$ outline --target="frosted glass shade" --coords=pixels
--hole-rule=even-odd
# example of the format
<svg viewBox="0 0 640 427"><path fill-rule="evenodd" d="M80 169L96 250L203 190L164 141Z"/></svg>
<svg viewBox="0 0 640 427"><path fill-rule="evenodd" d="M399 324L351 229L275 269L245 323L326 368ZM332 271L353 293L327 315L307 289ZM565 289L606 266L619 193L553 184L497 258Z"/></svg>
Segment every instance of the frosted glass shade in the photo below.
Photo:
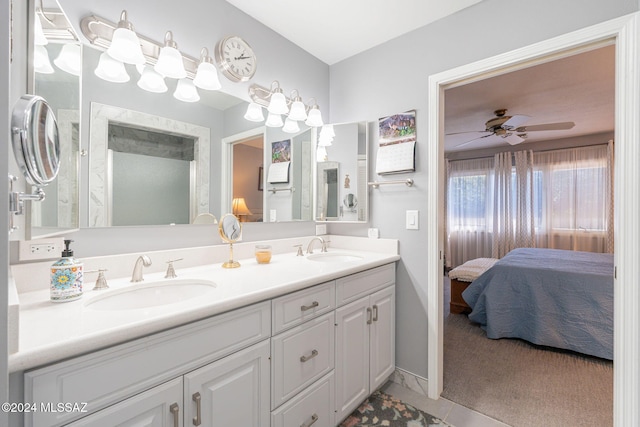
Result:
<svg viewBox="0 0 640 427"><path fill-rule="evenodd" d="M217 69L212 63L208 62L201 62L198 66L195 78L194 77L193 83L199 88L206 90L218 90L222 87L218 77Z"/></svg>
<svg viewBox="0 0 640 427"><path fill-rule="evenodd" d="M319 137L318 142L318 146L321 147L331 146L333 138L330 137L326 135L322 135L322 133Z"/></svg>
<svg viewBox="0 0 640 427"><path fill-rule="evenodd" d="M283 114L287 114L289 110L287 106L286 99L282 92L275 92L271 94L271 99L268 108L267 108L269 112L278 115Z"/></svg>
<svg viewBox="0 0 640 427"><path fill-rule="evenodd" d="M248 106L246 112L244 116L245 119L254 122L261 122L265 120L264 115L262 107L255 102L251 102Z"/></svg>
<svg viewBox="0 0 640 427"><path fill-rule="evenodd" d="M63 45L62 49L56 59L54 59L54 64L63 71L76 76L80 76L82 71L81 48L79 44L73 43L68 43Z"/></svg>
<svg viewBox="0 0 640 427"><path fill-rule="evenodd" d="M266 127L281 127L283 126L283 122L281 116L282 115L270 113L269 114L265 123Z"/></svg>
<svg viewBox="0 0 640 427"><path fill-rule="evenodd" d="M179 100L185 102L196 102L200 100L200 97L194 84L193 85L193 81L187 78L183 78L178 81L176 88L173 94L174 97Z"/></svg>
<svg viewBox="0 0 640 427"><path fill-rule="evenodd" d="M168 46L164 46L161 50L158 60L155 66L155 71L165 77L180 79L186 78L187 74L184 65L182 56L176 48Z"/></svg>
<svg viewBox="0 0 640 427"><path fill-rule="evenodd" d="M316 107L311 107L313 108L309 111L307 120L305 122L306 125L313 127L319 127L323 125L323 122L320 110Z"/></svg>
<svg viewBox="0 0 640 427"><path fill-rule="evenodd" d="M111 57L107 52L103 52L100 56L98 65L94 72L96 75L104 80L112 82L121 83L129 81L130 77L127 73L123 63Z"/></svg>
<svg viewBox="0 0 640 427"><path fill-rule="evenodd" d="M316 161L318 162L322 162L326 161L328 157L327 152L325 147L321 146L320 145L317 149L316 156Z"/></svg>
<svg viewBox="0 0 640 427"><path fill-rule="evenodd" d="M332 139L335 137L335 132L333 127L334 126L330 124L328 125L323 125L320 132L320 136L322 137L322 135L326 135Z"/></svg>
<svg viewBox="0 0 640 427"><path fill-rule="evenodd" d="M295 133L300 131L300 129L297 121L293 120L289 117L287 117L284 123L282 130L287 133Z"/></svg>
<svg viewBox="0 0 640 427"><path fill-rule="evenodd" d="M36 45L34 49L34 68L35 72L45 74L51 74L55 72L51 64L49 59L48 52L44 45Z"/></svg>
<svg viewBox="0 0 640 427"><path fill-rule="evenodd" d="M112 58L127 64L144 64L145 62L140 43L138 38L134 31L126 28L118 28L114 31L112 40L107 52Z"/></svg>
<svg viewBox="0 0 640 427"><path fill-rule="evenodd" d="M44 33L41 21L37 12L35 16L34 41L35 45L43 46L49 43Z"/></svg>
<svg viewBox="0 0 640 427"><path fill-rule="evenodd" d="M158 73L150 66L145 66L140 78L137 83L138 86L144 90L155 93L165 93L168 89L165 82L163 77Z"/></svg>
<svg viewBox="0 0 640 427"><path fill-rule="evenodd" d="M296 121L305 121L307 118L306 107L302 101L296 101L292 103L289 115L289 118Z"/></svg>

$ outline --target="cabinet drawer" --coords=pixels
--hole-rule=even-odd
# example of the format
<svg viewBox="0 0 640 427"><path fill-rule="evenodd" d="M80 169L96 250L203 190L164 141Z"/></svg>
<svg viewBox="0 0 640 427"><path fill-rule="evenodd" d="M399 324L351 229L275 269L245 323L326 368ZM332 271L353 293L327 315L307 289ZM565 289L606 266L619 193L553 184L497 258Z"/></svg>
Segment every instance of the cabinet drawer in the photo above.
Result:
<svg viewBox="0 0 640 427"><path fill-rule="evenodd" d="M25 402L87 402L87 410L92 412L183 374L184 372L221 358L270 336L270 301L250 306L113 347L25 373ZM81 414L70 412L38 412L25 414L25 425L42 427L60 425L77 418Z"/></svg>
<svg viewBox="0 0 640 427"><path fill-rule="evenodd" d="M272 322L273 334L276 334L334 309L335 307L335 282L332 281L277 298L272 301Z"/></svg>
<svg viewBox="0 0 640 427"><path fill-rule="evenodd" d="M383 266L378 267L342 278L336 280L336 305L340 306L356 300L375 291L395 283L395 263L391 263Z"/></svg>
<svg viewBox="0 0 640 427"><path fill-rule="evenodd" d="M334 365L334 311L312 320L280 334L272 338L272 410L276 408L306 387L333 369Z"/></svg>
<svg viewBox="0 0 640 427"><path fill-rule="evenodd" d="M272 412L272 420L271 427L296 427L313 425L313 427L334 427L334 371L331 372L303 391L276 410Z"/></svg>

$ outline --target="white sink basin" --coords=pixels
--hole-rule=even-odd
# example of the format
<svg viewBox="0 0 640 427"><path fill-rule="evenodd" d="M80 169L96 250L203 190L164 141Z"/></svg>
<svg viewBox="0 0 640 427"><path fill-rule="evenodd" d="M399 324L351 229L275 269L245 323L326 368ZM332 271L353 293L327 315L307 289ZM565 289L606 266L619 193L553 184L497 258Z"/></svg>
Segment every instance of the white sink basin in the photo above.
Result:
<svg viewBox="0 0 640 427"><path fill-rule="evenodd" d="M329 252L323 252L325 253L320 253L308 255L306 259L313 261L333 263L338 262L345 262L361 260L363 258L360 256L350 254Z"/></svg>
<svg viewBox="0 0 640 427"><path fill-rule="evenodd" d="M213 292L216 286L214 282L203 280L169 280L145 283L133 284L125 289L106 291L103 295L99 295L86 302L85 306L94 310L107 310L109 311L141 309L180 303L190 299L204 296Z"/></svg>

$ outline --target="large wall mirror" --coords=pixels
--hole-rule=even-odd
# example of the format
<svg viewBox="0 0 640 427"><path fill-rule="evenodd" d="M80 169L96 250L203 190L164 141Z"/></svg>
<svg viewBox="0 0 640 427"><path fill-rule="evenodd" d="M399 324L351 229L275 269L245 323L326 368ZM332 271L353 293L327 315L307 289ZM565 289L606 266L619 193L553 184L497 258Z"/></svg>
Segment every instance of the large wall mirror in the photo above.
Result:
<svg viewBox="0 0 640 427"><path fill-rule="evenodd" d="M55 0L43 0L42 12L39 0L31 0L29 17L35 29L37 16L50 39L46 45L38 44L32 36L30 47L33 92L47 99L58 117L63 158L57 185L47 195L47 201L39 207L32 206L27 238L36 238L65 232L76 228L201 223L234 212L243 222L317 221L316 128L301 128L297 134L287 134L278 129L262 127L257 140L245 141L234 148L236 154L227 155L225 142L235 135L250 132L257 124L243 119L248 101L217 91L199 90L200 101L183 103L172 96L177 84L174 79L166 79L168 90L163 93L152 93L138 87L139 72L134 65L124 65L130 80L120 83L108 82L94 73L103 51L91 45L79 43L71 27L79 28L79 23L67 24L63 10ZM366 177L360 179L358 162L366 164L366 134L346 130L347 125L337 125L333 146L327 147L328 159L340 163L340 201L350 192L359 200L357 210L343 208L332 220L366 221L366 191L361 192L360 181L366 186ZM274 152L288 145L288 181L269 180L273 163L282 163L284 157L274 157ZM56 59L67 45L72 46L77 59L75 74L58 68ZM51 60L53 73L33 70L37 56L43 53L43 46ZM344 173L348 174L353 185L345 194ZM172 206L163 216L155 215L163 207ZM352 124L358 130L361 124Z"/></svg>

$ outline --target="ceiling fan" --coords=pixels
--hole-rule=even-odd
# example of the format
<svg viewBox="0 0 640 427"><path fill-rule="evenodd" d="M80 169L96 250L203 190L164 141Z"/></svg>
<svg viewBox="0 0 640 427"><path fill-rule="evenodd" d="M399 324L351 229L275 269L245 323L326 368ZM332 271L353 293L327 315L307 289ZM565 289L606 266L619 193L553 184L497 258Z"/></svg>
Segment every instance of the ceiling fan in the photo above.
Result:
<svg viewBox="0 0 640 427"><path fill-rule="evenodd" d="M456 148L465 145L477 140L493 136L499 136L511 145L515 145L524 141L527 137L527 132L538 131L569 130L575 126L575 122L563 122L532 125L524 125L531 117L524 115L516 115L510 116L506 115L507 109L499 109L494 111L495 117L489 120L485 124L485 130L479 131L462 132L447 134L452 135L467 133L486 133L483 135L457 145Z"/></svg>

